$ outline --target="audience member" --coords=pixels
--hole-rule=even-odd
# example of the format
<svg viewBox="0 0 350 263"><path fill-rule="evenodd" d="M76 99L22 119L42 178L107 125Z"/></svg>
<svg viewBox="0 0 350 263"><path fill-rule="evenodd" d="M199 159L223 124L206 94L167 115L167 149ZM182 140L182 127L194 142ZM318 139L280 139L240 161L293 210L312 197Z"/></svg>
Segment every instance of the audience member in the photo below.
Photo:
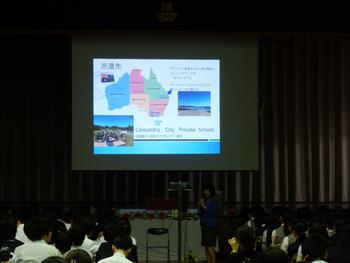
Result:
<svg viewBox="0 0 350 263"><path fill-rule="evenodd" d="M10 215L6 215L0 222L0 231L2 239L1 244L0 244L2 248L5 248L12 253L14 252L15 248L20 246L24 243L15 238L16 236L17 229L16 220Z"/></svg>
<svg viewBox="0 0 350 263"><path fill-rule="evenodd" d="M98 239L99 235L99 228L95 219L91 216L87 217L85 217L80 220L79 223L85 230L85 235L83 243L83 247L87 247L92 255L92 258L95 259L98 249L102 242Z"/></svg>
<svg viewBox="0 0 350 263"><path fill-rule="evenodd" d="M26 235L24 231L24 224L31 218L32 214L32 212L29 206L20 206L16 209L15 210L15 215L17 222L17 230L15 239L16 239L24 243L25 243L28 241L28 237Z"/></svg>
<svg viewBox="0 0 350 263"><path fill-rule="evenodd" d="M118 220L119 230L120 228L120 233L126 234L130 236L132 240L132 247L131 251L127 256L128 259L133 262L136 263L138 262L137 249L137 243L136 239L132 236L131 235L131 227L129 219L125 218L121 218Z"/></svg>
<svg viewBox="0 0 350 263"><path fill-rule="evenodd" d="M306 251L310 251L309 250L308 246L311 244L309 241L313 236L316 236L316 238L320 238L321 237L325 239L325 240L329 240L328 234L326 229L325 225L319 222L313 222L310 227L309 232L309 236L301 246L300 245L297 254L296 262L302 261L304 260Z"/></svg>
<svg viewBox="0 0 350 263"><path fill-rule="evenodd" d="M236 237L234 237L228 240L228 241L231 246L232 250L230 255L229 256L227 261L231 263L238 263L249 262L253 263L256 262L257 254L255 250L255 246L256 240L254 231L249 227L247 225L243 225L237 229Z"/></svg>
<svg viewBox="0 0 350 263"><path fill-rule="evenodd" d="M304 259L305 262L322 263L326 263L325 259L327 258L328 241L324 236L320 235L313 235L309 237L309 238L306 242L307 244L303 252L306 255Z"/></svg>
<svg viewBox="0 0 350 263"><path fill-rule="evenodd" d="M119 233L120 232L117 220L116 219L112 219L108 221L110 222L106 222L103 228L103 235L106 242L103 242L100 246L96 254L96 262L98 262L103 259L109 257L113 256L112 244L113 246L113 240Z"/></svg>
<svg viewBox="0 0 350 263"><path fill-rule="evenodd" d="M85 228L80 225L76 224L73 224L69 230L70 231L68 231L71 238L72 242L71 250L80 249L86 251L92 259L93 256L91 252L89 247L83 244L85 239L86 232Z"/></svg>
<svg viewBox="0 0 350 263"><path fill-rule="evenodd" d="M47 244L51 239L52 234L51 230L51 226L45 219L39 218L33 218L24 225L24 231L26 235L30 241L20 246L15 249L14 253L16 257L16 263L29 262L34 262L32 261L40 262L45 259L51 256L60 256L60 253L54 246Z"/></svg>
<svg viewBox="0 0 350 263"><path fill-rule="evenodd" d="M290 259L296 259L298 251L298 248L305 242L307 238L305 233L307 229L306 225L304 223L300 222L299 222L293 225L293 233L296 239L295 240L295 241L288 246L286 251Z"/></svg>
<svg viewBox="0 0 350 263"><path fill-rule="evenodd" d="M103 230L104 239L108 241L101 244L96 254L96 262L97 262L105 258L113 256L112 244L113 246L113 241L116 236L120 234L126 234L130 236L131 237L132 241L132 248L130 253L128 253L127 258L131 261L137 263L138 261L137 251L136 240L132 237L130 235L131 233L131 228L130 223L128 219L120 219L111 219L106 224Z"/></svg>
<svg viewBox="0 0 350 263"><path fill-rule="evenodd" d="M133 262L126 258L131 251L132 247L132 240L130 236L130 235L123 233L116 236L113 241L112 249L114 254L110 257L100 260L99 263L131 263Z"/></svg>
<svg viewBox="0 0 350 263"><path fill-rule="evenodd" d="M67 230L66 232L62 232L58 233L57 237L56 238L55 247L59 250L63 257L67 254L67 252L71 250L72 242L72 238L71 240L70 234Z"/></svg>
<svg viewBox="0 0 350 263"><path fill-rule="evenodd" d="M329 247L328 260L329 263L346 263L350 262L350 223L348 220L345 222L341 222L341 224L337 223L335 230L335 236L336 236L334 245Z"/></svg>
<svg viewBox="0 0 350 263"><path fill-rule="evenodd" d="M64 223L58 220L54 219L53 221L52 236L50 244L54 244L56 243L57 235L60 233L68 231Z"/></svg>

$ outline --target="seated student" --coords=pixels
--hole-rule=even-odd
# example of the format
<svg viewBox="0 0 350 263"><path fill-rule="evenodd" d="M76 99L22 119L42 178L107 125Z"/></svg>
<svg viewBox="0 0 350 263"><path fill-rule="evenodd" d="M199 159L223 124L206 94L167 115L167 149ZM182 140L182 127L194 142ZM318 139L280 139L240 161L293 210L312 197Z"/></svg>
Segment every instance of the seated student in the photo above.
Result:
<svg viewBox="0 0 350 263"><path fill-rule="evenodd" d="M310 238L314 237L312 236L320 237L320 236L324 239L329 240L329 239L326 228L322 223L317 222L313 222L310 227L309 232L309 236L302 245L300 245L298 249L296 261L298 262L304 260L306 254L305 250L306 252L310 243L309 242Z"/></svg>
<svg viewBox="0 0 350 263"><path fill-rule="evenodd" d="M287 253L290 259L296 259L299 247L305 242L307 238L305 232L307 229L307 227L305 223L299 222L300 223L296 223L293 227L293 232L296 238L296 240L288 246L287 251Z"/></svg>
<svg viewBox="0 0 350 263"><path fill-rule="evenodd" d="M68 231L64 232L62 232L58 233L56 238L55 247L59 250L63 257L67 254L67 252L71 250L72 242L72 240Z"/></svg>
<svg viewBox="0 0 350 263"><path fill-rule="evenodd" d="M103 242L100 246L96 254L96 259L95 257L96 262L98 262L103 259L109 257L111 257L113 254L112 248L113 240L119 233L120 232L117 221L115 220L110 220L104 225L103 229L103 233L104 239L107 242Z"/></svg>
<svg viewBox="0 0 350 263"><path fill-rule="evenodd" d="M85 239L85 232L86 234L85 228L80 225L76 224L73 224L69 230L68 232L71 238L72 242L71 250L79 249L84 250L88 253L91 258L93 257L89 247L83 244Z"/></svg>
<svg viewBox="0 0 350 263"><path fill-rule="evenodd" d="M243 225L237 229L236 237L234 237L228 240L228 242L231 246L232 250L231 253L228 258L227 261L231 263L239 263L248 262L248 261L252 263L256 262L257 254L255 250L255 246L256 240L254 231L249 227L247 225Z"/></svg>
<svg viewBox="0 0 350 263"><path fill-rule="evenodd" d="M17 221L17 230L15 239L16 239L24 243L25 243L28 241L29 241L24 231L24 226L26 222L30 219L32 212L30 207L28 206L21 206L17 208L16 208L14 213Z"/></svg>
<svg viewBox="0 0 350 263"><path fill-rule="evenodd" d="M93 219L93 217L89 216L80 219L79 224L84 227L85 231L85 236L83 244L83 246L89 248L90 251L93 256L93 260L96 256L96 253L98 249L102 242L98 239L99 229L97 225L96 224L96 220Z"/></svg>
<svg viewBox="0 0 350 263"><path fill-rule="evenodd" d="M252 228L255 233L256 237L256 251L260 251L264 248L266 241L266 235L264 238L264 233L267 233L267 223L266 218L267 220L267 215L262 207L263 206L256 206L251 209L251 216L250 220L246 223L246 225Z"/></svg>
<svg viewBox="0 0 350 263"><path fill-rule="evenodd" d="M104 226L103 231L104 238L107 242L102 243L99 248L96 254L96 262L100 261L102 259L109 257L111 257L113 254L112 248L113 240L118 234L123 233L130 235L131 231L129 220L125 219L116 219L112 220L108 220L110 221ZM136 263L138 262L137 251L136 240L131 237L132 241L132 249L130 253L128 254L127 258L131 261Z"/></svg>
<svg viewBox="0 0 350 263"><path fill-rule="evenodd" d="M93 263L93 261L91 257L85 250L80 249L77 249L69 251L65 257L65 259L67 262L68 263Z"/></svg>
<svg viewBox="0 0 350 263"><path fill-rule="evenodd" d="M327 258L328 240L324 237L321 235L313 235L312 237L311 235L307 242L308 243L306 247L304 252L306 255L304 259L305 262L322 263L328 263L324 260Z"/></svg>
<svg viewBox="0 0 350 263"><path fill-rule="evenodd" d="M69 208L67 209L63 212L63 214L58 220L65 224L66 229L69 230L73 222L73 214L72 209Z"/></svg>
<svg viewBox="0 0 350 263"><path fill-rule="evenodd" d="M57 237L58 234L63 232L67 232L67 230L65 224L60 221L56 220L52 220L53 227L52 228L52 236L50 244L55 244Z"/></svg>
<svg viewBox="0 0 350 263"><path fill-rule="evenodd" d="M100 260L99 263L133 263L128 259L127 258L128 254L131 252L132 246L132 240L130 236L131 235L126 234L122 233L124 234L120 234L114 238L112 248L113 252L113 256Z"/></svg>
<svg viewBox="0 0 350 263"><path fill-rule="evenodd" d="M124 218L120 218L118 222L119 227L121 232L119 233L123 233L126 234L130 236L132 240L132 247L131 251L128 255L127 258L131 261L135 263L139 262L138 261L137 248L137 243L136 239L132 236L131 235L131 227L130 222L128 219Z"/></svg>
<svg viewBox="0 0 350 263"><path fill-rule="evenodd" d="M335 244L329 247L328 254L328 262L331 263L346 263L350 262L350 224L349 219L347 220L338 222L336 225Z"/></svg>
<svg viewBox="0 0 350 263"><path fill-rule="evenodd" d="M40 262L45 259L51 256L60 256L60 253L54 246L47 244L51 239L52 232L51 231L51 225L45 220L41 218L33 218L24 225L24 232L30 241L16 248L14 252L16 258L15 263L30 262Z"/></svg>
<svg viewBox="0 0 350 263"><path fill-rule="evenodd" d="M280 248L282 244L284 237L289 235L290 233L290 232L287 225L285 223L286 219L287 221L287 216L285 215L281 215L277 218L277 222L281 223L280 224L277 228L272 231L271 236L271 246Z"/></svg>
<svg viewBox="0 0 350 263"><path fill-rule="evenodd" d="M16 247L20 246L24 243L15 238L17 230L17 226L16 221L12 216L6 216L1 220L0 225L0 232L2 236L2 242L1 247L4 248L8 248L6 249L12 253L13 253Z"/></svg>
<svg viewBox="0 0 350 263"><path fill-rule="evenodd" d="M283 219L282 216L282 208L278 206L271 209L271 213L267 217L267 228L265 232L263 234L263 238L264 248L273 245L271 246L277 247L278 243L282 242L282 240L284 237ZM276 230L279 229L279 231Z"/></svg>
<svg viewBox="0 0 350 263"><path fill-rule="evenodd" d="M285 227L289 228L288 229L289 235L287 235L284 237L280 247L286 254L288 251L288 247L293 243L294 243L297 238L296 233L294 230L294 228L297 219L293 216L286 218L286 220L284 222Z"/></svg>

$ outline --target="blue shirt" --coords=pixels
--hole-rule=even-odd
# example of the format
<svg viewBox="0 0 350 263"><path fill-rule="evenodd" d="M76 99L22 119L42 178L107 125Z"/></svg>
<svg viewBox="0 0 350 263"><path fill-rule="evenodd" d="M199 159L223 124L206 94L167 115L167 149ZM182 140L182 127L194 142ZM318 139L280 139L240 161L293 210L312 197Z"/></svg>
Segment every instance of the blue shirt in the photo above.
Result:
<svg viewBox="0 0 350 263"><path fill-rule="evenodd" d="M217 217L216 219L218 207L217 201L215 197L212 198L208 199L205 204L206 208L206 209L201 208L201 225L209 226L212 227L216 227L217 225Z"/></svg>

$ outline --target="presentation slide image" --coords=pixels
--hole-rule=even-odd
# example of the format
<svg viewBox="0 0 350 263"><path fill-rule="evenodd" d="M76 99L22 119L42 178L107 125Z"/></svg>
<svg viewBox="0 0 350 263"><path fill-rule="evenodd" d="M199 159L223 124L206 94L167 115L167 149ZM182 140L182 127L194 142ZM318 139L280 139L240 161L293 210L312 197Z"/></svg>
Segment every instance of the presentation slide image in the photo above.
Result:
<svg viewBox="0 0 350 263"><path fill-rule="evenodd" d="M216 59L129 59L95 58L93 62L93 116L133 116L133 135L129 142L119 135L124 129L118 127L121 131L109 131L110 137L110 142L106 142L105 135L108 131L104 131L102 127L95 127L94 154L215 154L220 153L220 61ZM102 146L133 146L128 149L97 149Z"/></svg>
<svg viewBox="0 0 350 263"><path fill-rule="evenodd" d="M178 93L178 115L181 116L210 116L211 110L210 92L206 91L185 92L181 91L179 92Z"/></svg>
<svg viewBox="0 0 350 263"><path fill-rule="evenodd" d="M134 120L133 116L123 115L118 116L110 115L94 115L94 147L111 147L130 146L134 146Z"/></svg>

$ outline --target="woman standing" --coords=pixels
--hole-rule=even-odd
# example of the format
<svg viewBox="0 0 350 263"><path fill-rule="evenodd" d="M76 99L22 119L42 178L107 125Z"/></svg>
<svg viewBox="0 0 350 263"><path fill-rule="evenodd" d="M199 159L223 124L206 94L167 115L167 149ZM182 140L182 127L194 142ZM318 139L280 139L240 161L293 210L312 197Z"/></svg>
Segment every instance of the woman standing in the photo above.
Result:
<svg viewBox="0 0 350 263"><path fill-rule="evenodd" d="M198 205L201 221L200 219L201 227L201 236L202 238L201 243L205 248L206 255L207 257L208 263L216 263L216 251L215 251L217 235L217 214L218 206L217 201L215 197L215 189L213 185L207 185L203 187L202 197L197 204Z"/></svg>

